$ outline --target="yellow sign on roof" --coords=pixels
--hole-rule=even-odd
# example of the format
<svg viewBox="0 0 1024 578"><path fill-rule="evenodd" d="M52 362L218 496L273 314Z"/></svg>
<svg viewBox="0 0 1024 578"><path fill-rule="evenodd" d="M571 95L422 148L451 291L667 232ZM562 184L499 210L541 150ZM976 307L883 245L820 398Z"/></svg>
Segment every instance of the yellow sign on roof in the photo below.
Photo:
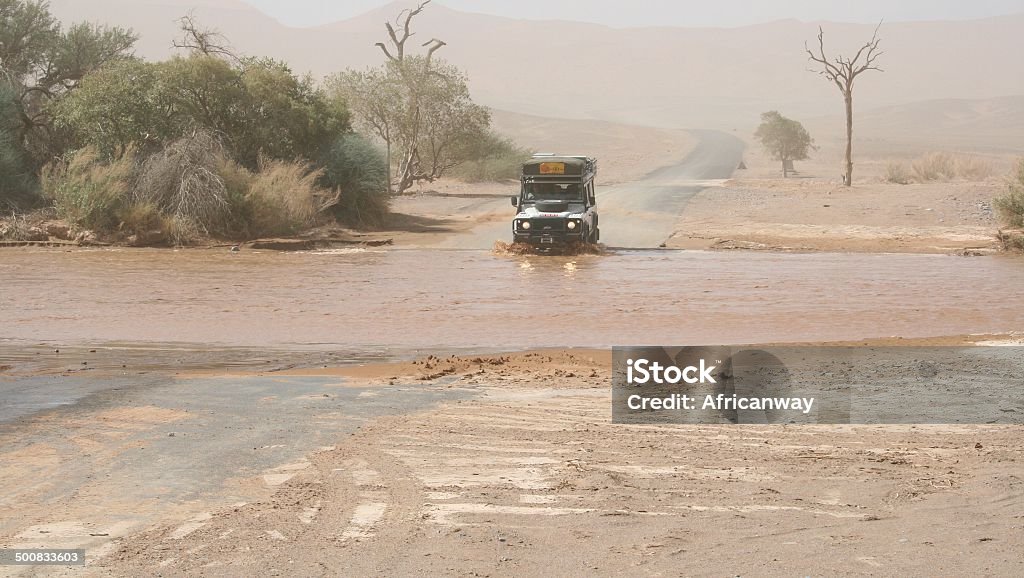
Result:
<svg viewBox="0 0 1024 578"><path fill-rule="evenodd" d="M565 175L565 163L561 162L545 162L540 164L540 169L539 171L541 175Z"/></svg>

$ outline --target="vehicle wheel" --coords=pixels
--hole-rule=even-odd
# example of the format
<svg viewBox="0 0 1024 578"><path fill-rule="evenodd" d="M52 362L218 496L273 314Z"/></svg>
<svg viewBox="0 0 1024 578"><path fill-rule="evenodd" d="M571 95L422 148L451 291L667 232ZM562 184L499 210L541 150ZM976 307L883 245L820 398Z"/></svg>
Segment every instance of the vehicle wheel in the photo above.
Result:
<svg viewBox="0 0 1024 578"><path fill-rule="evenodd" d="M591 231L589 241L592 244L597 244L600 238L599 228L596 228Z"/></svg>

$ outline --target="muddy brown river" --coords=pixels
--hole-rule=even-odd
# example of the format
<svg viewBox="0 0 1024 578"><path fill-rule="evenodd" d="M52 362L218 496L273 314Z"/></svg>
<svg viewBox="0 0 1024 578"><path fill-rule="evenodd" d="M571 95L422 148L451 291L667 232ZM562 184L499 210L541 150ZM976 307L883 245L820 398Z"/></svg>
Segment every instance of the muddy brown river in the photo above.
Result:
<svg viewBox="0 0 1024 578"><path fill-rule="evenodd" d="M657 343L696 344L834 340L895 336L912 337L1020 330L1024 324L1024 261L1016 258L916 255L735 253L671 251L623 251L597 257L499 256L485 251L359 250L290 253L214 250L153 250L103 249L70 251L27 249L0 253L0 337L9 345L34 343L67 344L123 342L198 343L212 345L356 350L377 347L409 352L448 348L507 349L546 346L596 346Z"/></svg>

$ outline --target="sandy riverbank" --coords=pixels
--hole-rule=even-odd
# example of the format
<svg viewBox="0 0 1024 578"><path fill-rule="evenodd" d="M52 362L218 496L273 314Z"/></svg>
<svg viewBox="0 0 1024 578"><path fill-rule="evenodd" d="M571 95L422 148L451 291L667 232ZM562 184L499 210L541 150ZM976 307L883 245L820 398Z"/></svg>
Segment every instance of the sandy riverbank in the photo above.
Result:
<svg viewBox="0 0 1024 578"><path fill-rule="evenodd" d="M992 210L992 200L1005 189L997 182L908 184L860 183L848 188L836 182L812 178L770 179L737 178L721 182L698 193L687 206L677 225L677 231L667 243L667 247L690 249L749 249L856 252L960 253L987 253L999 250L996 235L998 224Z"/></svg>

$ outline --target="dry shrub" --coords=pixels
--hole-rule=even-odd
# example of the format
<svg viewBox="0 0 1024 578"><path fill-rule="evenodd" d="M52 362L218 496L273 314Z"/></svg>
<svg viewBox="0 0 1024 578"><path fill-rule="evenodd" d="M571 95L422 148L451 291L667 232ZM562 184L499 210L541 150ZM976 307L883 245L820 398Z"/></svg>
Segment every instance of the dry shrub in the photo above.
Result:
<svg viewBox="0 0 1024 578"><path fill-rule="evenodd" d="M1008 190L1006 194L995 199L994 206L1005 224L1010 227L1024 228L1024 158L1018 160L1014 171L1007 179Z"/></svg>
<svg viewBox="0 0 1024 578"><path fill-rule="evenodd" d="M223 148L215 136L205 131L197 131L193 135L182 138L170 144L162 151L151 156L142 165L135 196L137 202L150 204L158 208L160 212L180 222L187 222L204 234L224 230L230 208L225 182L218 173L219 160L223 155Z"/></svg>
<svg viewBox="0 0 1024 578"><path fill-rule="evenodd" d="M43 170L42 179L44 194L53 201L58 216L80 227L105 232L113 231L118 225L117 213L129 203L136 167L134 151L129 150L123 157L104 163L98 150L90 146L79 151L66 160L52 163Z"/></svg>
<svg viewBox="0 0 1024 578"><path fill-rule="evenodd" d="M911 176L909 172L902 163L894 162L887 162L885 172L884 181L890 183L903 185L911 183Z"/></svg>
<svg viewBox="0 0 1024 578"><path fill-rule="evenodd" d="M1002 251L1019 251L1024 252L1024 231L1017 230L1009 231L999 230L996 235L996 239L1000 244Z"/></svg>
<svg viewBox="0 0 1024 578"><path fill-rule="evenodd" d="M171 217L167 219L167 235L170 241L176 246L183 246L192 245L202 241L205 236L205 231L190 219L177 217Z"/></svg>
<svg viewBox="0 0 1024 578"><path fill-rule="evenodd" d="M992 176L993 172L992 164L986 160L975 156L965 155L959 155L956 159L956 171L959 178L972 181L982 181Z"/></svg>
<svg viewBox="0 0 1024 578"><path fill-rule="evenodd" d="M321 170L314 170L307 164L294 162L261 160L260 171L252 176L247 198L251 217L251 233L261 236L291 234L314 224L320 209L331 194L316 184L323 174Z"/></svg>
<svg viewBox="0 0 1024 578"><path fill-rule="evenodd" d="M26 217L12 212L10 219L0 219L0 240L11 241L23 241L34 240L35 234Z"/></svg>
<svg viewBox="0 0 1024 578"><path fill-rule="evenodd" d="M977 156L944 152L931 152L920 157L912 163L914 178L917 182L944 181L958 178L963 180L976 181L985 180L993 174L993 168L990 162Z"/></svg>
<svg viewBox="0 0 1024 578"><path fill-rule="evenodd" d="M142 246L148 246L164 244L170 241L179 245L184 244L172 234L174 228L173 219L164 216L156 206L148 203L131 203L117 213L120 221L119 229L122 236L133 245Z"/></svg>
<svg viewBox="0 0 1024 578"><path fill-rule="evenodd" d="M948 180L956 177L956 163L953 155L945 152L931 152L920 157L912 163L912 168L916 179L920 182L926 182L940 180Z"/></svg>
<svg viewBox="0 0 1024 578"><path fill-rule="evenodd" d="M145 203L132 203L123 208L118 214L120 221L120 227L121 231L127 234L137 234L144 233L155 230L163 230L166 225L165 218L160 212L158 208L151 204Z"/></svg>

